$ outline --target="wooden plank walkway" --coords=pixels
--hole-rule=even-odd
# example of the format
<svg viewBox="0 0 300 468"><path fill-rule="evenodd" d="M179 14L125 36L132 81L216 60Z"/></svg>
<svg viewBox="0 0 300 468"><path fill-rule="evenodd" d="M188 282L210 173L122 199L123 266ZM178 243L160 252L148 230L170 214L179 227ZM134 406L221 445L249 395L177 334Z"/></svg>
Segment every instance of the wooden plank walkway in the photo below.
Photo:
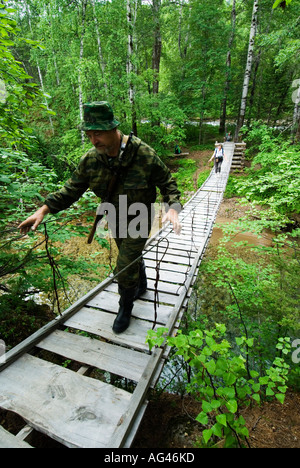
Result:
<svg viewBox="0 0 300 468"><path fill-rule="evenodd" d="M149 352L145 341L148 329L166 326L170 333L174 333L183 314L202 258L209 240L217 213L229 175L234 147L234 143L225 143L225 150L228 160L223 162L221 174L215 174L213 169L207 180L184 207L180 215L182 230L179 236L174 234L170 225L166 226L147 242L143 256L145 260L149 287L143 297L135 301L130 326L123 334L115 335L111 330L118 309L117 283L114 277L110 277L70 307L61 315L7 353L0 362L0 408L16 413L24 422L24 426L18 434L13 434L0 426L0 447L28 448L34 447L35 433L41 433L69 448L107 448L130 447L146 408L149 388L155 386L168 353L164 345ZM117 387L115 375L131 382L129 391ZM157 282L159 305L154 302L154 291ZM63 366L66 359L74 364L72 370Z"/></svg>

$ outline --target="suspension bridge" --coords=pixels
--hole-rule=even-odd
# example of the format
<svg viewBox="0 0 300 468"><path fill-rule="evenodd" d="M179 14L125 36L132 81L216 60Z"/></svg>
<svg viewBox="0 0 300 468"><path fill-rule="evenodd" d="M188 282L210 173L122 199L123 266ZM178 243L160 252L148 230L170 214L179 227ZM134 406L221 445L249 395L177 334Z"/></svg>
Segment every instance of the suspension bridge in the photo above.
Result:
<svg viewBox="0 0 300 468"><path fill-rule="evenodd" d="M213 168L206 181L185 205L180 215L182 229L180 235L175 235L170 225L165 226L149 239L143 252L148 280L148 289L142 297L135 301L129 328L119 336L112 332L112 325L118 310L117 284L114 275L108 278L49 323L0 358L0 411L14 414L18 419L20 430L16 433L3 424L0 428L0 448L34 448L40 433L46 439L70 448L130 448L146 408L149 389L155 387L168 355L168 347L164 344L149 351L146 339L148 330L167 326L170 335L176 333L186 308L199 267L210 238L218 210L221 203L231 167L235 143L224 143L226 158L223 162L221 173L216 174ZM125 390L116 386L115 376L121 377L132 384ZM65 368L66 361L73 364Z"/></svg>

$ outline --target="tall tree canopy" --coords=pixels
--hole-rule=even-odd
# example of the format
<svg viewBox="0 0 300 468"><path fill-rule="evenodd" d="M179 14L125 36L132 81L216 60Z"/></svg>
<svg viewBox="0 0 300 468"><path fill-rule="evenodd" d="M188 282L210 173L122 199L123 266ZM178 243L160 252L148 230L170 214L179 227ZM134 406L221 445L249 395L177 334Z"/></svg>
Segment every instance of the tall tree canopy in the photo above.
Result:
<svg viewBox="0 0 300 468"><path fill-rule="evenodd" d="M10 128L20 133L24 127L34 129L34 135L46 142L50 140L54 154L70 154L86 142L75 128L82 117L82 106L85 101L105 99L110 100L126 131L132 129L155 144L159 151L174 141L184 142L187 136L185 122L192 121L198 124L198 142L203 142L203 122L208 119L220 119L220 134L237 124L237 134L242 125L260 119L272 125L282 121L290 125L293 139L299 135L299 99L297 95L300 77L299 54L300 45L298 0L287 2L228 0L176 0L1 0L1 61L0 77L8 92L6 102L10 112L1 107L2 127L6 129L6 145L13 145L15 138L9 138ZM42 92L42 102L34 105L26 120L19 122L20 110L25 114L33 103L32 93ZM15 63L13 73L8 72L11 63Z"/></svg>

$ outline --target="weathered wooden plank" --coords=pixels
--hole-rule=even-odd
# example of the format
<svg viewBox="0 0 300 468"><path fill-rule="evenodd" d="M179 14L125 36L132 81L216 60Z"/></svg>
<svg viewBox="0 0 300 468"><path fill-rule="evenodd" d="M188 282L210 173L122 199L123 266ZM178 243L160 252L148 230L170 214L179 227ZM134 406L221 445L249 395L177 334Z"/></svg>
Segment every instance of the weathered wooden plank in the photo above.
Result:
<svg viewBox="0 0 300 468"><path fill-rule="evenodd" d="M131 397L129 393L100 381L83 376L53 364L28 355L24 355L0 373L0 406L8 410L14 411L24 418L32 427L69 447L90 448L96 448L107 447L111 436L122 415L128 408Z"/></svg>
<svg viewBox="0 0 300 468"><path fill-rule="evenodd" d="M150 252L147 252L143 255L144 259L155 260L160 260L163 258L165 261L182 265L189 265L191 262L191 256L195 257L192 253L189 257L189 250L183 251L168 249L166 254L165 249L161 248L159 248L157 253L154 249ZM178 254L180 251L181 255Z"/></svg>
<svg viewBox="0 0 300 468"><path fill-rule="evenodd" d="M129 328L122 333L118 335L113 332L112 327L115 316L114 314L104 312L89 308L82 308L76 315L65 322L66 326L91 333L92 333L108 340L113 343L117 343L142 351L148 351L148 346L145 342L148 330L152 328L151 322L140 320L133 317L131 319ZM153 316L149 317L150 320Z"/></svg>
<svg viewBox="0 0 300 468"><path fill-rule="evenodd" d="M98 308L104 311L112 312L117 313L119 309L119 300L120 296L112 292L104 291L87 303L86 306L89 307ZM142 319L149 320L149 315L153 314L153 304L144 300L142 301L136 299L132 313L133 316ZM162 320L165 321L173 309L167 306L162 306L160 310Z"/></svg>
<svg viewBox="0 0 300 468"><path fill-rule="evenodd" d="M125 443L136 416L139 412L142 403L146 397L149 386L158 367L167 343L165 341L160 348L155 348L151 355L148 365L143 374L135 390L130 404L126 413L122 416L122 420L120 420L109 443L111 447L123 447ZM173 314L170 316L166 326L171 334L177 321L186 297L186 292L182 291L174 308ZM198 251L198 252L188 276L186 279L185 284L188 290L193 282L195 274L198 268L198 264L202 253L202 249Z"/></svg>
<svg viewBox="0 0 300 468"><path fill-rule="evenodd" d="M179 290L184 286L178 284L170 283L159 280L157 288L158 292L160 295L160 299L162 303L173 304L173 300L172 296L179 294ZM148 278L147 292L141 297L141 299L154 300L155 280ZM106 291L118 292L118 287L117 283L113 283L107 287ZM150 299L148 293L150 294Z"/></svg>
<svg viewBox="0 0 300 468"><path fill-rule="evenodd" d="M0 448L28 448L32 448L29 444L21 440L20 440L15 436L9 432L5 430L1 425L0 428Z"/></svg>
<svg viewBox="0 0 300 468"><path fill-rule="evenodd" d="M170 239L167 237L159 243L160 247L163 248L167 247L168 249L172 249L181 250L184 252L188 251L192 253L193 253L197 252L198 248L193 242L191 238L190 238L188 242L186 241L182 241L179 239ZM204 238L202 241L203 241L204 244Z"/></svg>
<svg viewBox="0 0 300 468"><path fill-rule="evenodd" d="M176 272L185 274L188 270L189 269L189 265L187 264L183 265L179 263L169 262L165 260L165 257L162 262L161 260L160 262L156 262L156 260L152 259L144 258L146 267L155 268L159 268L159 270L165 270L170 272Z"/></svg>
<svg viewBox="0 0 300 468"><path fill-rule="evenodd" d="M162 270L159 270L159 274L160 280L165 281L171 283L183 284L184 283L185 275L181 273L171 272L166 271ZM154 268L146 267L146 270L147 278L152 279L156 279L157 272Z"/></svg>
<svg viewBox="0 0 300 468"><path fill-rule="evenodd" d="M130 349L104 342L99 340L62 331L57 330L39 343L38 347L43 349L60 355L64 357L101 370L110 372L117 375L136 381L138 381L149 359L149 355L141 352L130 350Z"/></svg>
<svg viewBox="0 0 300 468"><path fill-rule="evenodd" d="M174 243L175 245L182 244L186 246L187 249L191 243L195 243L197 246L203 244L203 240L206 238L207 234L204 233L204 231L200 234L198 234L193 236L189 234L180 234L179 236L173 233L171 233L167 236L167 240Z"/></svg>

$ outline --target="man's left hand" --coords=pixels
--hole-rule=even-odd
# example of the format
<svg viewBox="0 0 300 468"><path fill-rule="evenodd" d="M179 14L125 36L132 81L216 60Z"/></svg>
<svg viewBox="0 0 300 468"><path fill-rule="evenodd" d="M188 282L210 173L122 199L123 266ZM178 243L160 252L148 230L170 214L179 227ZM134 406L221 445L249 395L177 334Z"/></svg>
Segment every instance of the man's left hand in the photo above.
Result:
<svg viewBox="0 0 300 468"><path fill-rule="evenodd" d="M163 223L167 222L171 222L172 223L175 234L179 235L181 231L182 226L181 225L178 218L178 215L177 211L171 208L170 208L166 214L164 216L162 220Z"/></svg>

